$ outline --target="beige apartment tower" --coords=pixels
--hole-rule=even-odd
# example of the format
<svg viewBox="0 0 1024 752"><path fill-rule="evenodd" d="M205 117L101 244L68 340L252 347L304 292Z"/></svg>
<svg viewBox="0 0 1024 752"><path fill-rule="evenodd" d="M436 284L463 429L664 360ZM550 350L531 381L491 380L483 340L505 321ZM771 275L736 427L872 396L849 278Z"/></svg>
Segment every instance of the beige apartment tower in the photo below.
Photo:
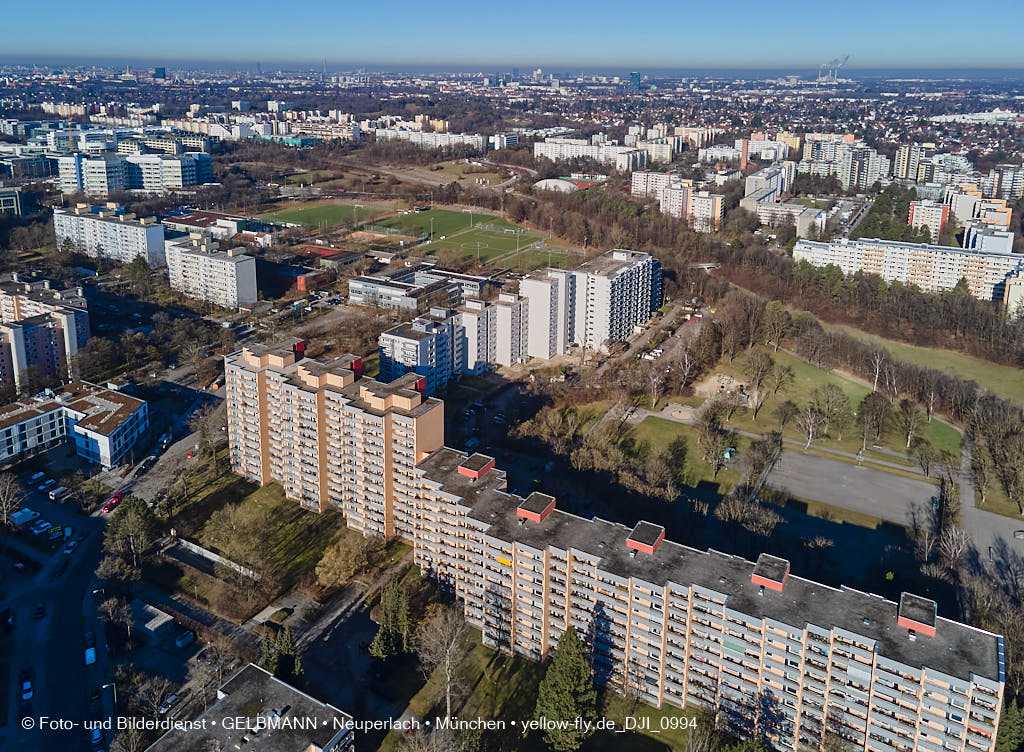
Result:
<svg viewBox="0 0 1024 752"><path fill-rule="evenodd" d="M287 496L315 512L333 508L343 511L349 526L366 534L388 537L405 532L395 524L394 495L395 481L411 473L416 464L443 445L443 402L422 396L422 377L411 373L389 384L361 377L361 359L349 354L324 362L303 357L304 342L294 339L272 346L251 345L225 358L225 381L232 470L264 485L274 480L282 485Z"/></svg>

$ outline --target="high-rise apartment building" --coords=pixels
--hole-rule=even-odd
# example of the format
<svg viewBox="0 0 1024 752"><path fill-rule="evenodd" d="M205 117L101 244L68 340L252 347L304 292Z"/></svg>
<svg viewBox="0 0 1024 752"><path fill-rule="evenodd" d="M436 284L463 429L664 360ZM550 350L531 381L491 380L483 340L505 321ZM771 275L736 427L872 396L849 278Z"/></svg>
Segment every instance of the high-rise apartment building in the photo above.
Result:
<svg viewBox="0 0 1024 752"><path fill-rule="evenodd" d="M631 178L631 195L638 197L659 197L662 190L680 179L677 174L670 172L640 171L633 171Z"/></svg>
<svg viewBox="0 0 1024 752"><path fill-rule="evenodd" d="M220 251L216 243L198 234L191 237L165 243L165 255L171 287L189 297L205 301L223 308L236 309L240 306L251 305L257 301L256 258L247 255L242 247Z"/></svg>
<svg viewBox="0 0 1024 752"><path fill-rule="evenodd" d="M936 602L904 592L898 603L848 588L828 587L793 574L788 560L763 554L755 562L710 550L702 551L666 541L664 527L641 521L631 528L595 518L588 520L558 511L556 498L536 491L524 498L506 492L505 478L492 457L442 448L441 422L434 434L416 423L444 409L401 384L360 383L350 369L297 358L292 347L246 350L227 357L229 434L233 462L264 483L260 469L281 455L277 473L308 473L307 486L319 478L327 490L310 486L310 507L338 506L352 528L371 534L394 534L410 542L420 571L455 594L468 622L480 629L484 644L534 660L549 656L566 630L573 629L590 645L595 681L655 705L709 709L734 735L762 737L779 750L818 750L832 734L864 751L992 752L1005 687L1003 638L938 616ZM287 477L282 481L292 498L304 498Z"/></svg>
<svg viewBox="0 0 1024 752"><path fill-rule="evenodd" d="M209 154L202 152L188 152L180 155L164 154L119 154L107 153L92 155L79 153L57 157L59 185L64 194L83 193L89 196L104 198L115 192L130 190L140 190L152 193L165 193L170 190L208 182L212 179L212 166Z"/></svg>
<svg viewBox="0 0 1024 752"><path fill-rule="evenodd" d="M626 171L646 168L650 157L646 151L612 142L597 141L562 137L550 137L542 141L535 141L534 146L534 158L546 157L556 162L580 158L590 158L600 163L613 166L620 171Z"/></svg>
<svg viewBox="0 0 1024 752"><path fill-rule="evenodd" d="M426 315L417 317L412 322L395 326L381 334L378 341L381 380L390 382L412 371L425 379L425 394L429 396L441 393L450 383L465 374L477 374L485 372L496 366L511 366L526 359L526 339L528 327L528 306L526 298L513 293L501 293L495 302L470 299L457 309L434 308Z"/></svg>
<svg viewBox="0 0 1024 752"><path fill-rule="evenodd" d="M724 208L725 196L721 194L714 194L707 191L694 191L689 195L687 218L692 227L696 230L703 232L710 232L719 230L724 216Z"/></svg>
<svg viewBox="0 0 1024 752"><path fill-rule="evenodd" d="M415 465L443 444L443 402L423 396L423 378L411 373L390 384L359 378L362 364L357 356L341 356L325 363L303 357L305 343L295 339L273 346L249 345L225 358L225 385L232 470L261 484L277 481L288 496L311 510L340 509L352 528L371 535L410 537L409 520L395 518L396 483L410 474Z"/></svg>
<svg viewBox="0 0 1024 752"><path fill-rule="evenodd" d="M862 144L850 144L843 142L838 145L836 151L836 174L844 190L866 190L870 188L877 182L887 179L890 171L890 161L888 157L879 153L874 149Z"/></svg>
<svg viewBox="0 0 1024 752"><path fill-rule="evenodd" d="M23 281L14 273L0 280L0 335L0 382L12 383L20 390L29 368L38 368L42 374L58 380L63 380L73 377L73 358L90 336L88 310L81 288L62 290L52 288L49 281Z"/></svg>
<svg viewBox="0 0 1024 752"><path fill-rule="evenodd" d="M929 230L931 242L937 242L940 234L949 217L950 206L930 200L923 201L915 201L910 204L908 219L908 225L915 228L925 227Z"/></svg>
<svg viewBox="0 0 1024 752"><path fill-rule="evenodd" d="M917 181L919 165L928 154L928 149L920 144L902 144L897 151L894 164L894 177L903 180Z"/></svg>
<svg viewBox="0 0 1024 752"><path fill-rule="evenodd" d="M622 249L615 249L585 263L573 271L548 269L531 272L520 281L519 293L528 301L526 353L531 357L549 358L567 351L570 345L577 344L589 349L606 350L609 342L627 339L637 326L645 324L662 303L661 264L649 254Z"/></svg>
<svg viewBox="0 0 1024 752"><path fill-rule="evenodd" d="M132 214L123 213L123 209L111 203L104 207L79 204L69 209L55 208L53 218L57 247L62 249L66 243L90 256L107 258L126 264L140 256L152 267L165 266L164 239L164 228L153 218L137 218Z"/></svg>
<svg viewBox="0 0 1024 752"><path fill-rule="evenodd" d="M966 279L971 295L984 300L1002 300L1006 278L1024 269L1024 257L1017 254L983 252L944 246L871 239L851 240L845 238L828 242L797 241L792 256L797 261L806 261L815 266L836 265L846 274L861 272L879 275L887 281L896 281L914 285L927 292L935 292L954 288L961 279Z"/></svg>
<svg viewBox="0 0 1024 752"><path fill-rule="evenodd" d="M423 572L456 594L468 621L481 630L484 644L536 660L549 656L566 630L573 629L590 645L596 681L655 704L710 709L737 736L761 736L779 750L817 750L831 734L858 749L886 751L981 752L993 749L1004 687L1003 642L1001 636L938 617L936 602L904 592L898 603L848 588L831 588L794 575L787 560L763 554L754 562L710 550L701 551L666 541L664 527L641 521L631 528L597 519L588 520L556 510L556 499L537 491L524 498L505 493L505 477L491 457L442 449L417 466L412 481L403 480L398 508L416 518L412 539L415 560Z"/></svg>

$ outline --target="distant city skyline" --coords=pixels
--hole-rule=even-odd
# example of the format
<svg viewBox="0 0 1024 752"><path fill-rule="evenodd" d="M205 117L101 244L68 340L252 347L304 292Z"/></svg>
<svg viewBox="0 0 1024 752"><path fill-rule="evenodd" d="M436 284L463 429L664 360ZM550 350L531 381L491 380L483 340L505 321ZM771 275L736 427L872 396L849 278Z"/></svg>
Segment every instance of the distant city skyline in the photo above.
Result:
<svg viewBox="0 0 1024 752"><path fill-rule="evenodd" d="M424 3L396 0L385 7L367 4L352 5L312 0L285 12L280 3L257 0L239 7L180 0L173 9L181 25L167 15L168 6L143 4L119 14L83 14L71 0L55 0L46 6L45 23L40 23L39 8L23 2L4 9L5 26L19 31L6 41L0 62L49 63L134 61L138 65L171 65L184 61L239 63L261 61L270 66L314 65L325 59L331 67L430 66L441 69L553 66L577 72L581 69L709 69L814 70L825 61L850 55L850 68L1021 68L1015 24L992 21L1018 17L1021 8L1015 0L992 0L977 10L948 0L891 2L864 0L855 5L830 5L804 0L781 0L769 8L744 0L725 6L684 6L659 0L643 7L643 13L609 0L594 0L582 8L523 0L514 7L482 5L459 0L428 7Z"/></svg>

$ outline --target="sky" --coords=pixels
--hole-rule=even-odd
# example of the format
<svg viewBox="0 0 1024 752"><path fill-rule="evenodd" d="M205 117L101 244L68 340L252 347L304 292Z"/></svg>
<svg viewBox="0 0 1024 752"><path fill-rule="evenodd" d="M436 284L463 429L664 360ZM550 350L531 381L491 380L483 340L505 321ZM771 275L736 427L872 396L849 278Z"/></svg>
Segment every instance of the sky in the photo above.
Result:
<svg viewBox="0 0 1024 752"><path fill-rule="evenodd" d="M4 7L3 24L8 28L0 48L0 62L54 63L117 61L143 66L202 60L246 63L319 65L325 58L329 68L435 66L439 69L558 68L575 71L614 71L618 69L816 69L820 63L850 55L850 68L1024 68L1018 35L1024 15L1022 0L988 0L974 7L959 0L832 0L719 1L693 0L626 2L622 0L482 2L478 0L328 0L219 2L215 0L127 1L112 9L86 9L79 0L49 0L45 3L13 2Z"/></svg>

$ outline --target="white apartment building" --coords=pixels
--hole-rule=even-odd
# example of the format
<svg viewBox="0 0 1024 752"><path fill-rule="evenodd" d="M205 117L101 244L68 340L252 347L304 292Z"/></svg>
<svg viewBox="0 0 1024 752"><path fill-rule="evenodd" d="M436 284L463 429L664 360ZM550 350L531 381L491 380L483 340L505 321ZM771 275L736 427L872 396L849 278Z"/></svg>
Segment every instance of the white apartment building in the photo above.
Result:
<svg viewBox="0 0 1024 752"><path fill-rule="evenodd" d="M920 144L904 144L899 147L896 154L894 165L894 177L903 180L917 181L920 163L928 156L928 149Z"/></svg>
<svg viewBox="0 0 1024 752"><path fill-rule="evenodd" d="M649 254L622 249L615 249L585 263L573 271L573 308L571 340L590 350L606 350L609 342L626 340L638 325L646 323L660 304L660 293L657 305L653 305L654 277L658 277L657 287L660 292L660 264Z"/></svg>
<svg viewBox="0 0 1024 752"><path fill-rule="evenodd" d="M0 462L7 462L33 452L47 449L70 438L74 440L77 455L107 470L131 458L131 451L138 439L147 433L149 425L147 402L86 382L74 382L32 398L12 403L0 408Z"/></svg>
<svg viewBox="0 0 1024 752"><path fill-rule="evenodd" d="M467 146L481 153L486 152L488 144L488 138L481 134L470 134L427 132L397 128L377 128L374 135L378 141L403 140L423 148L452 148L460 146Z"/></svg>
<svg viewBox="0 0 1024 752"><path fill-rule="evenodd" d="M527 326L526 351L529 357L547 359L566 352L570 344L570 324L573 301L571 295L573 278L571 272L550 268L533 271L520 280L519 292L528 302L529 317Z"/></svg>
<svg viewBox="0 0 1024 752"><path fill-rule="evenodd" d="M1014 254L992 253L934 245L870 239L851 240L844 238L827 242L798 241L793 252L793 260L808 262L815 266L837 265L846 275L861 272L879 275L887 281L896 281L914 285L927 292L937 292L954 288L962 278L966 278L971 294L982 300L1002 300L1006 279L1024 269L1024 256Z"/></svg>
<svg viewBox="0 0 1024 752"><path fill-rule="evenodd" d="M79 204L72 209L56 208L53 216L57 247L61 248L67 243L89 256L107 258L126 264L140 256L152 267L165 266L164 241L164 228L153 218L136 218L112 204L103 207Z"/></svg>
<svg viewBox="0 0 1024 752"><path fill-rule="evenodd" d="M843 142L837 146L836 174L843 189L848 190L854 189L867 190L877 182L886 180L890 172L890 161L888 157L879 153L874 149L862 144L850 144Z"/></svg>
<svg viewBox="0 0 1024 752"><path fill-rule="evenodd" d="M671 172L639 171L633 171L631 178L631 195L639 197L659 197L662 191L678 179L678 175Z"/></svg>
<svg viewBox="0 0 1024 752"><path fill-rule="evenodd" d="M715 145L698 149L698 161L702 163L716 162L720 161L727 162L736 162L740 160L742 156L741 150L727 145Z"/></svg>
<svg viewBox="0 0 1024 752"><path fill-rule="evenodd" d="M963 241L963 248L986 253L1010 254L1013 250L1015 233L978 220L969 220L965 225Z"/></svg>
<svg viewBox="0 0 1024 752"><path fill-rule="evenodd" d="M196 235L183 240L167 241L165 245L165 255L171 287L189 297L205 301L223 308L234 309L257 302L256 259L245 254L245 249L241 247L220 251L215 242L205 240L202 236Z"/></svg>
<svg viewBox="0 0 1024 752"><path fill-rule="evenodd" d="M170 190L208 182L212 179L212 168L209 154L202 152L188 152L180 155L164 154L104 154L90 155L79 153L57 157L58 178L61 191L66 194L83 193L90 196L105 197L115 191L140 190L152 193L165 193Z"/></svg>
<svg viewBox="0 0 1024 752"><path fill-rule="evenodd" d="M747 152L746 156L772 162L788 159L789 146L786 142L764 139L736 139L734 148L742 154L745 145Z"/></svg>
<svg viewBox="0 0 1024 752"><path fill-rule="evenodd" d="M382 333L379 338L380 378L387 383L412 372L425 378L425 394L432 395L442 392L450 383L466 373L476 374L485 372L496 366L511 366L526 359L526 333L528 325L528 305L526 299L513 293L501 293L495 303L470 298L458 309L433 308L427 315L418 317L408 324L400 324Z"/></svg>
<svg viewBox="0 0 1024 752"><path fill-rule="evenodd" d="M647 166L649 159L648 152L636 148L613 143L595 142L585 139L578 139L559 137L553 137L534 143L534 158L546 157L557 162L583 157L593 159L601 164L614 165L616 170L623 171L642 169Z"/></svg>

